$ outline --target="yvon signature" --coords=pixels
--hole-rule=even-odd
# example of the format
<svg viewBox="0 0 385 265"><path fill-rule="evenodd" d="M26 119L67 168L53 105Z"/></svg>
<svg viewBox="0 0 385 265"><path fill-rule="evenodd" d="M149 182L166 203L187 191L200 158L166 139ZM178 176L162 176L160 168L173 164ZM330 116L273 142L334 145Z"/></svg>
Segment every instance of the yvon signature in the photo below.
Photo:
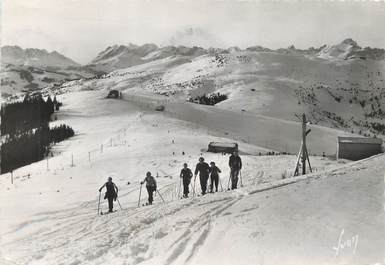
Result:
<svg viewBox="0 0 385 265"><path fill-rule="evenodd" d="M357 250L358 242L359 238L358 234L355 235L351 237L347 238L343 237L345 232L343 228L339 236L337 246L332 247L335 251L335 255L336 257L340 255L342 251L342 250L347 249L352 250L352 253L355 254Z"/></svg>

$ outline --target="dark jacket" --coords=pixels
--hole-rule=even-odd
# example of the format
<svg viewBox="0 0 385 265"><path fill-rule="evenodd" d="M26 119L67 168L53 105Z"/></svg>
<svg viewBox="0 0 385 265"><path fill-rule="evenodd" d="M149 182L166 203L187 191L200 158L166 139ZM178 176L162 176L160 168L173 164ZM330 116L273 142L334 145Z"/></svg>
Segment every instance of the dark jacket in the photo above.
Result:
<svg viewBox="0 0 385 265"><path fill-rule="evenodd" d="M208 176L210 171L210 169L209 165L205 162L201 163L200 162L196 165L195 174L196 175L197 175L199 171L200 175L201 176Z"/></svg>
<svg viewBox="0 0 385 265"><path fill-rule="evenodd" d="M211 175L216 176L218 176L221 171L217 166L212 166L214 167L210 167L210 171Z"/></svg>
<svg viewBox="0 0 385 265"><path fill-rule="evenodd" d="M191 170L188 168L185 169L184 167L181 171L180 176L183 180L185 182L189 182L191 179L193 175Z"/></svg>
<svg viewBox="0 0 385 265"><path fill-rule="evenodd" d="M144 180L145 183L146 181L146 187L152 187L156 189L157 186L155 178L152 176L146 176Z"/></svg>
<svg viewBox="0 0 385 265"><path fill-rule="evenodd" d="M112 182L107 182L98 190L100 191L104 188L102 187L106 187L106 189L105 198L109 197L114 198L118 197L117 196L118 189L116 185Z"/></svg>
<svg viewBox="0 0 385 265"><path fill-rule="evenodd" d="M239 156L231 155L229 159L229 167L233 169L242 169L242 162L240 157Z"/></svg>

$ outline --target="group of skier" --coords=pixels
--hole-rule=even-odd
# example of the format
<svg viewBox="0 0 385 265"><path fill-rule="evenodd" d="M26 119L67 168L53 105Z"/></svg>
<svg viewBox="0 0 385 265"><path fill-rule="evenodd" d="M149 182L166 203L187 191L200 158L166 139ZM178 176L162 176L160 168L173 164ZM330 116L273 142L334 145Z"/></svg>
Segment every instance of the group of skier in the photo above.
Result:
<svg viewBox="0 0 385 265"><path fill-rule="evenodd" d="M200 157L195 169L194 176L194 184L193 188L195 191L195 181L199 172L199 177L201 189L201 194L204 195L208 192L212 193L214 192L218 192L218 186L220 182L219 174L222 171L216 166L215 162L206 163L203 157ZM237 151L234 151L229 160L231 187L232 190L237 189L239 176L242 166L242 161ZM100 193L105 186L107 191L106 191L104 199L108 199L109 212L113 212L113 201L117 201L118 190L117 186L112 182L112 178L110 176L108 180L99 190ZM192 183L193 174L187 163L183 163L183 168L180 173L181 182L183 183L183 197L187 198L190 192L189 187ZM151 174L151 172L147 172L144 180L140 183L142 186L145 182L148 195L148 204L151 205L153 201L153 196L157 189L157 184L155 179ZM210 180L209 190L207 184Z"/></svg>
<svg viewBox="0 0 385 265"><path fill-rule="evenodd" d="M199 177L201 188L201 194L204 195L208 192L213 193L215 187L215 192L218 192L218 184L220 183L219 174L222 171L216 166L215 162L210 162L210 165L204 161L204 157L200 157L195 169L194 176L194 180L196 178L199 172ZM237 189L238 180L240 171L242 168L242 162L240 157L235 150L229 159L230 175L231 185L231 189ZM192 177L192 173L185 163L180 175L183 180L183 185L184 191L183 196L188 197L189 190L189 186L191 182ZM207 184L210 179L209 189L207 187ZM195 185L195 180L193 184ZM193 187L195 190L195 186Z"/></svg>

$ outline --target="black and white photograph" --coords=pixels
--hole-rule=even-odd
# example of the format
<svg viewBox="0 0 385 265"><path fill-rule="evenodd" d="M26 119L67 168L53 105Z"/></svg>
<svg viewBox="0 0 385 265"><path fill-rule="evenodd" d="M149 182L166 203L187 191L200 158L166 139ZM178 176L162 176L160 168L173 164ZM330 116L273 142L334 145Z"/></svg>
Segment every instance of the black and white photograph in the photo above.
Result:
<svg viewBox="0 0 385 265"><path fill-rule="evenodd" d="M385 1L269 0L0 0L1 79L0 160L0 265L330 265L385 265Z"/></svg>

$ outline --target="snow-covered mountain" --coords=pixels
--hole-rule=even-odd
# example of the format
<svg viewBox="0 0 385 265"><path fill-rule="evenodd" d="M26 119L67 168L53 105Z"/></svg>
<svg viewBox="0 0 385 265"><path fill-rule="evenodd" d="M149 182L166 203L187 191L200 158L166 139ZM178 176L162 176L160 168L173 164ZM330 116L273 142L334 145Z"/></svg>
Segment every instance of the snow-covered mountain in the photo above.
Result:
<svg viewBox="0 0 385 265"><path fill-rule="evenodd" d="M323 48L319 53L319 57L327 59L332 58L343 59L347 59L357 52L361 50L361 48L354 40L350 39L346 39L340 43L336 45L329 45Z"/></svg>
<svg viewBox="0 0 385 265"><path fill-rule="evenodd" d="M2 65L9 64L20 66L46 67L62 67L79 66L79 64L67 57L61 54L56 51L49 52L44 49L39 49L31 48L23 49L18 46L3 46L1 49L1 61Z"/></svg>
<svg viewBox="0 0 385 265"><path fill-rule="evenodd" d="M382 121L385 111L385 82L383 78L384 61L355 59L348 60L338 59L322 59L317 57L317 52L320 48L301 50L293 46L279 51L269 51L259 47L243 50L238 48L216 49L191 48L169 46L154 50L140 59L146 61L140 64L112 71L100 80L79 81L70 85L81 88L85 87L117 89L134 93L147 93L185 100L210 93L226 94L228 99L219 103L216 107L246 113L254 113L285 120L295 120L295 114L305 112L313 123L364 135L385 134L385 126ZM282 143L280 150L285 150L286 146ZM137 46L130 49L138 49Z"/></svg>
<svg viewBox="0 0 385 265"><path fill-rule="evenodd" d="M142 63L108 73L98 77L68 81L42 90L43 95L55 95L63 105L52 124L66 123L76 130L76 136L51 147L53 156L0 176L0 264L222 264L302 265L307 264L382 264L385 245L383 214L383 182L385 156L381 155L356 162L334 159L337 136L366 133L385 135L384 113L385 103L384 60L331 60L318 58L317 53L306 54L293 47L277 51L268 51L258 47L251 49L208 49L173 46L162 47L129 45L110 47L98 56L95 65L116 67L121 58L135 58ZM193 170L199 156L214 162L221 169L219 191L202 196L192 196L200 192L200 179L193 180L189 198L181 199L180 169L185 161ZM229 183L228 155L205 152L210 141L238 142L243 164L238 190L227 190ZM294 167L301 142L301 125L294 116L304 111L311 122L307 142L313 173L293 178ZM106 212L107 204L98 189L111 176L120 191L112 214L98 215L99 210ZM153 205L145 206L146 192L140 184L148 170L157 177L158 191ZM32 66L26 70L34 73L33 78L24 72L26 65L19 68L6 68L10 83L15 77L34 81L46 75L47 71ZM187 102L187 98L210 93L226 94L228 98L213 107ZM112 88L121 91L121 99L105 98ZM160 105L164 106L164 111L154 111ZM282 151L293 155L279 155ZM275 155L264 155L273 151Z"/></svg>
<svg viewBox="0 0 385 265"><path fill-rule="evenodd" d="M145 44L140 46L132 44L126 45L117 45L111 46L97 55L98 56L87 65L91 68L99 71L103 71L107 73L117 69L125 68L168 57L173 56L182 56L195 57L208 53L205 49L195 46L191 47L181 46L171 46L159 47L154 44Z"/></svg>
<svg viewBox="0 0 385 265"><path fill-rule="evenodd" d="M17 46L3 46L1 49L1 69L0 73L1 83L1 91L2 97L8 97L20 92L25 92L37 90L47 87L52 87L60 84L66 81L78 79L94 77L98 73L86 67L80 65L69 58L55 51L49 52L43 49L39 49L31 48L23 49Z"/></svg>
<svg viewBox="0 0 385 265"><path fill-rule="evenodd" d="M383 60L385 59L385 50L383 49L372 48L368 47L362 48L356 42L350 38L349 38L336 45L330 45L326 46L320 51L318 55L320 58L331 59L353 59L358 58L362 59Z"/></svg>

